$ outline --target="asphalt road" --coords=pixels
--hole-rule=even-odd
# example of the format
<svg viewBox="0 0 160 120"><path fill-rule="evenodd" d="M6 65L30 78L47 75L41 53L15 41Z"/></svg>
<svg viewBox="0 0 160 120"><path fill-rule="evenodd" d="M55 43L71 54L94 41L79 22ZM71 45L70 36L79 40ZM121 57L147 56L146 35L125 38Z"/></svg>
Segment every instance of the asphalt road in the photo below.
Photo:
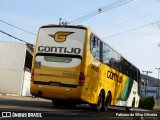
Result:
<svg viewBox="0 0 160 120"><path fill-rule="evenodd" d="M21 119L22 117L28 119L33 119L33 117L38 117L38 119L44 119L42 118L49 119L54 118L54 120L57 119L72 119L70 120L74 119L78 120L79 119L90 119L95 120L105 119L110 120L108 119L117 120L123 120L121 119L128 120L158 120L159 117L160 119L160 112L146 110L140 109L134 109L134 112L131 113L127 112L124 111L124 108L114 107L110 107L109 111L107 112L98 112L92 111L92 110L89 105L77 105L76 108L72 109L59 108L55 108L52 104L52 102L48 100L37 98L26 97L16 96L0 96L0 119Z"/></svg>

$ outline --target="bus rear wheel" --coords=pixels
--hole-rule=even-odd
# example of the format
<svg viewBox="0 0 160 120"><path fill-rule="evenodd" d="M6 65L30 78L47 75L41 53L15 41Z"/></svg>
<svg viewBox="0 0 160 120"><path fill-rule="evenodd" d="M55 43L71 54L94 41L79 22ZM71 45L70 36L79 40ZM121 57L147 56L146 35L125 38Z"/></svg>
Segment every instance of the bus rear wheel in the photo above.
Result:
<svg viewBox="0 0 160 120"><path fill-rule="evenodd" d="M102 107L103 102L102 104L103 98L102 92L100 92L98 99L97 104L91 104L92 109L95 111L100 111Z"/></svg>
<svg viewBox="0 0 160 120"><path fill-rule="evenodd" d="M111 101L110 94L108 94L106 98L107 99L103 99L102 110L103 111L108 111L108 107L109 107Z"/></svg>
<svg viewBox="0 0 160 120"><path fill-rule="evenodd" d="M62 107L62 102L63 104L62 100L57 99L53 99L52 102L52 103L54 106L54 107L58 108Z"/></svg>
<svg viewBox="0 0 160 120"><path fill-rule="evenodd" d="M125 110L129 112L133 111L133 107L125 107Z"/></svg>
<svg viewBox="0 0 160 120"><path fill-rule="evenodd" d="M67 102L67 100L63 102L64 109L65 108L75 108L76 107L76 103L73 101L68 100Z"/></svg>

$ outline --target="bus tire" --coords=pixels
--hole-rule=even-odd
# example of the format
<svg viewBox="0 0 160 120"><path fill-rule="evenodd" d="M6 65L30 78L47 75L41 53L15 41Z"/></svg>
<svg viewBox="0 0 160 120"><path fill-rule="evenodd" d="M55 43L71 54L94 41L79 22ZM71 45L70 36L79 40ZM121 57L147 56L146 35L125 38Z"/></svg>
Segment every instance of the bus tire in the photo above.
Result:
<svg viewBox="0 0 160 120"><path fill-rule="evenodd" d="M106 99L103 100L102 109L102 111L108 111L108 108L110 104L111 100L111 99L109 92L106 98Z"/></svg>
<svg viewBox="0 0 160 120"><path fill-rule="evenodd" d="M102 106L103 96L101 91L98 98L97 104L91 104L91 108L95 111L97 111L97 112L101 110Z"/></svg>
<svg viewBox="0 0 160 120"><path fill-rule="evenodd" d="M58 108L62 107L62 103L64 103L62 101L57 99L53 99L52 102L53 106L57 108Z"/></svg>
<svg viewBox="0 0 160 120"><path fill-rule="evenodd" d="M125 110L129 112L133 111L133 107L125 107Z"/></svg>
<svg viewBox="0 0 160 120"><path fill-rule="evenodd" d="M65 108L75 108L76 107L76 103L72 101L67 101L67 100L63 102L64 109Z"/></svg>

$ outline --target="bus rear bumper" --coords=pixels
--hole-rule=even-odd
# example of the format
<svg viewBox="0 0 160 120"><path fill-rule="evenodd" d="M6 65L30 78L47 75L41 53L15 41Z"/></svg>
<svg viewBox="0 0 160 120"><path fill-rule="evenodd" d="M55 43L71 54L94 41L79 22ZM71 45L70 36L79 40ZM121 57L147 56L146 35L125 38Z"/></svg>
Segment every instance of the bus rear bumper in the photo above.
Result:
<svg viewBox="0 0 160 120"><path fill-rule="evenodd" d="M31 94L38 97L50 99L67 99L65 100L70 99L81 99L81 91L82 87L81 86L77 86L76 88L69 87L55 86L48 85L34 84L32 80L31 82L30 89Z"/></svg>

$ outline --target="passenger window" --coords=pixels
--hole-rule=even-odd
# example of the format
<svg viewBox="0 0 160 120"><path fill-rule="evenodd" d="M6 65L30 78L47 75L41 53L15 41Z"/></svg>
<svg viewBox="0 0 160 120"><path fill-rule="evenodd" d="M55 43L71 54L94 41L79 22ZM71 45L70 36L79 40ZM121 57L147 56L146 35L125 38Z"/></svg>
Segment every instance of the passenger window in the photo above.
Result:
<svg viewBox="0 0 160 120"><path fill-rule="evenodd" d="M111 63L112 65L112 50L109 46L104 43L103 44L103 63L107 65L111 65L112 67Z"/></svg>
<svg viewBox="0 0 160 120"><path fill-rule="evenodd" d="M96 36L92 34L90 40L90 46L91 48L90 49L93 56L98 60L100 60L100 41Z"/></svg>

